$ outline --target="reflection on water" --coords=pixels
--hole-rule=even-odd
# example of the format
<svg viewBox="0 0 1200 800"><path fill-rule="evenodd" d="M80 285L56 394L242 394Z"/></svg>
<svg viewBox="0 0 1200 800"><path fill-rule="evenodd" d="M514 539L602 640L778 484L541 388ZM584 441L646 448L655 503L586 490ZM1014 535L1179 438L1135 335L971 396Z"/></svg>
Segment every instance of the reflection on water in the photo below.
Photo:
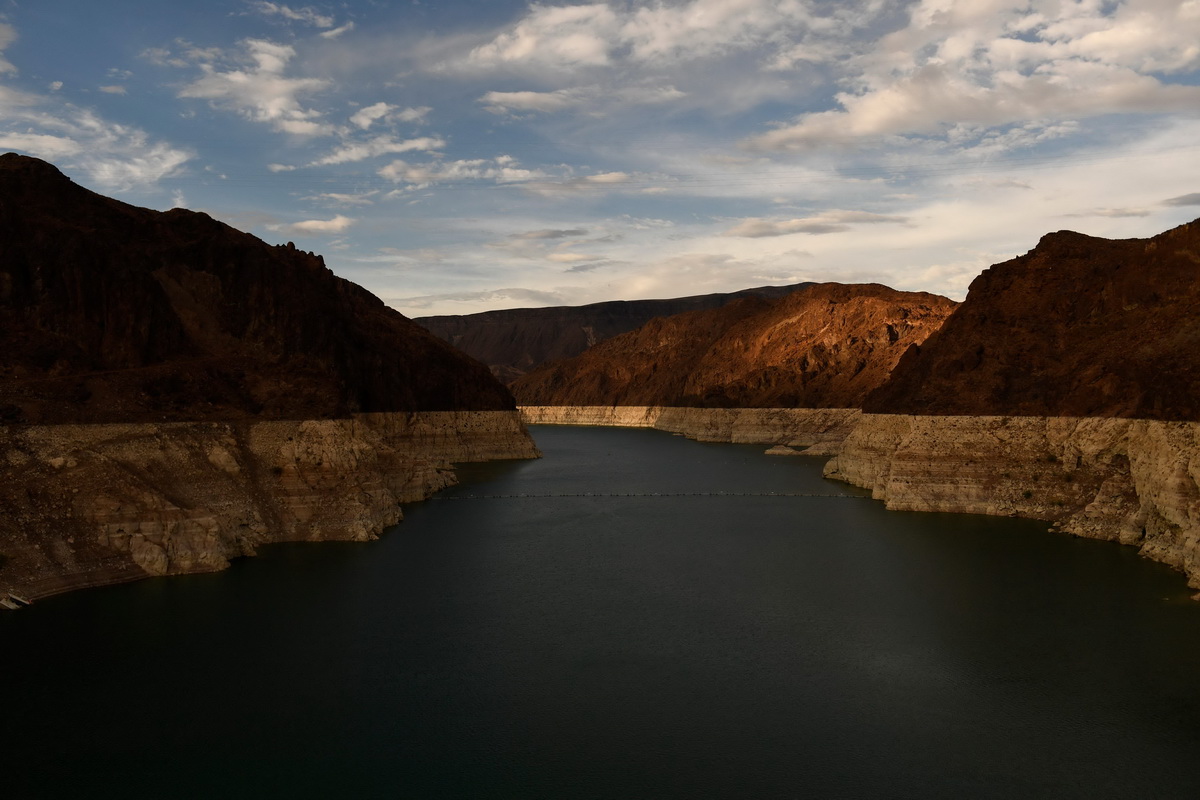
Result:
<svg viewBox="0 0 1200 800"><path fill-rule="evenodd" d="M645 430L537 428L543 460L466 466L452 495L661 494L657 496L434 500L409 507L406 521L373 544L280 545L221 574L157 580L64 596L0 618L5 794L16 797L1200 797L1200 604L1187 601L1183 578L1123 547L1046 533L1042 524L1007 519L888 512L857 490L821 479L817 460L764 457L758 447L707 445ZM733 497L731 492L843 494L843 498Z"/></svg>

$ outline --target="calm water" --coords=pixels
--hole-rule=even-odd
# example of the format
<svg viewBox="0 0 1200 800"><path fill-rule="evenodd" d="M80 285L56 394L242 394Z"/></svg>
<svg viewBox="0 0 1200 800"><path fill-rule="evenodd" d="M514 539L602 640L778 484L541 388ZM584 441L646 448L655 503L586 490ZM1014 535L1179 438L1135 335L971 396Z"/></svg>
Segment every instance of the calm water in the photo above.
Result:
<svg viewBox="0 0 1200 800"><path fill-rule="evenodd" d="M820 479L820 461L762 456L760 447L700 444L651 430L535 428L544 460L468 466L450 497L409 507L407 521L373 544L279 545L218 575L164 579L64 596L0 618L0 795L7 797L407 797L522 798L747 797L1200 797L1200 603L1190 602L1181 577L1118 546L1047 534L1040 524L1004 519L888 512L856 490ZM843 497L580 497L467 500L466 495L711 492L830 492Z"/></svg>

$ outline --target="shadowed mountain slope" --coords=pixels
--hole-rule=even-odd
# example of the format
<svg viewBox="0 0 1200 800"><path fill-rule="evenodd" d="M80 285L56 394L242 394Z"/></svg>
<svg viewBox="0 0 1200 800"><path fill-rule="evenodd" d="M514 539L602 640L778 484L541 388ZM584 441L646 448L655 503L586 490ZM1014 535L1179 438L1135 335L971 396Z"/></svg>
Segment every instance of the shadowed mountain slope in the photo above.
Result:
<svg viewBox="0 0 1200 800"><path fill-rule="evenodd" d="M47 162L10 153L0 158L0 421L40 423L330 417L359 412L513 408L511 396L483 367L391 309L361 287L335 276L318 256L288 246L273 246L202 214L182 209L158 212L125 204L79 187Z"/></svg>
<svg viewBox="0 0 1200 800"><path fill-rule="evenodd" d="M937 333L902 359L889 381L869 396L864 410L877 413L960 415L1010 415L1131 417L1165 420L1200 420L1200 224L1198 220L1148 239L1110 240L1064 231L1048 234L1027 254L990 267L974 280L966 300Z"/></svg>

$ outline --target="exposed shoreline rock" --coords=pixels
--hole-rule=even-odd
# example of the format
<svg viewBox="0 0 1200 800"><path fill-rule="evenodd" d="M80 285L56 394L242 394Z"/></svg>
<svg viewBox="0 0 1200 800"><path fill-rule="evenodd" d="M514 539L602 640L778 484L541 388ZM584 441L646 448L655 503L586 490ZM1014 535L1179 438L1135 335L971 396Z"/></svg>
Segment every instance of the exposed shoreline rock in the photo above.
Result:
<svg viewBox="0 0 1200 800"><path fill-rule="evenodd" d="M288 541L369 540L402 519L401 503L419 500L455 483L452 463L540 456L515 410L360 414L346 419L0 426L0 596L33 600L75 589L124 582L151 576L216 571L227 567L231 558L253 555L259 545Z"/></svg>
<svg viewBox="0 0 1200 800"><path fill-rule="evenodd" d="M1200 423L1117 418L982 416L920 416L864 414L825 469L826 476L868 489L890 509L1018 516L1049 521L1055 529L1083 537L1114 541L1138 547L1140 554L1184 572L1191 588L1200 589Z"/></svg>
<svg viewBox="0 0 1200 800"><path fill-rule="evenodd" d="M525 424L637 427L651 428L680 434L698 441L774 445L809 448L806 453L832 452L850 432L861 412L856 409L832 408L808 409L778 408L710 408L643 406L520 406L519 410Z"/></svg>

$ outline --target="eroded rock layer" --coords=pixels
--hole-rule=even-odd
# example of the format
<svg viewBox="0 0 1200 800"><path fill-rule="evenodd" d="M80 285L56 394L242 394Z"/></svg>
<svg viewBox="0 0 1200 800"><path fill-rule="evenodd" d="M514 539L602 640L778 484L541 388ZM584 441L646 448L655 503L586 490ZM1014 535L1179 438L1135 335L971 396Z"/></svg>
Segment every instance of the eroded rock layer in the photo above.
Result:
<svg viewBox="0 0 1200 800"><path fill-rule="evenodd" d="M724 409L648 406L523 406L519 409L526 424L644 427L678 433L699 441L778 445L809 448L808 453L832 452L849 433L861 413L856 409L824 408L820 409L766 408Z"/></svg>
<svg viewBox="0 0 1200 800"><path fill-rule="evenodd" d="M1200 589L1200 423L1106 418L987 416L924 416L864 414L826 467L826 475L869 489L891 509L1011 515L1046 520L1068 533L1137 546L1142 554L1185 572L1191 587Z"/></svg>
<svg viewBox="0 0 1200 800"><path fill-rule="evenodd" d="M0 427L0 599L12 594L30 600L71 589L161 575L220 570L237 556L253 555L259 545L285 541L367 540L401 519L400 503L422 499L455 481L451 463L538 456L515 411L362 414L347 419L108 424Z"/></svg>
<svg viewBox="0 0 1200 800"><path fill-rule="evenodd" d="M907 347L924 341L956 307L954 302L933 294L901 292L879 285L818 284L780 299L744 298L719 309L691 312L653 320L640 328L596 345L576 358L545 365L510 384L520 405L598 406L603 405L774 408L857 408L868 393L883 383Z"/></svg>

